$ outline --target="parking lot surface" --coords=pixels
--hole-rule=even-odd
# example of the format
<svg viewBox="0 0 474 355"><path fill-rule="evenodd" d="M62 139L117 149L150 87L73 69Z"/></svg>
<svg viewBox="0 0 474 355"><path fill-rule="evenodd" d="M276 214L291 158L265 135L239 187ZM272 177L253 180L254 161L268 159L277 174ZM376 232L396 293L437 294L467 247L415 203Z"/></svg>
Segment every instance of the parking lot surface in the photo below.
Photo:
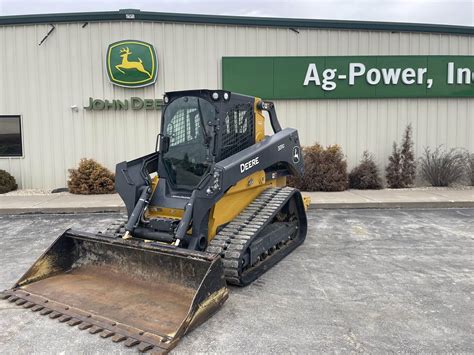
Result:
<svg viewBox="0 0 474 355"><path fill-rule="evenodd" d="M372 210L311 210L308 215L309 228L306 242L253 284L245 288L231 287L228 301L216 315L181 341L174 353L255 353L373 352L474 352L474 301L474 209L390 210ZM8 289L60 233L69 227L91 231L103 228L116 218L118 214L90 214L86 215L44 215L0 216L0 289ZM0 353L123 353L136 351L60 323L4 301L0 301Z"/></svg>

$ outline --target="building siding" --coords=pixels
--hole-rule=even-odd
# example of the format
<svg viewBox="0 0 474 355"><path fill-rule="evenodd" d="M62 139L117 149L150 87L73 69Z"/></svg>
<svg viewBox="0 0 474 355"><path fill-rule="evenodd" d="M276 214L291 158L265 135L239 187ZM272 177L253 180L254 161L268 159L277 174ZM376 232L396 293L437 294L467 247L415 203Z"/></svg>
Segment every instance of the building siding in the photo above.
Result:
<svg viewBox="0 0 474 355"><path fill-rule="evenodd" d="M135 96L146 98L161 98L165 91L199 88L221 88L221 60L223 56L318 56L341 55L474 55L474 37L467 35L389 32L360 30L298 29L299 33L283 28L123 21L89 23L84 29L81 23L55 24L56 29L42 45L37 45L49 30L49 24L0 26L0 114L20 114L22 118L24 158L0 158L0 168L12 172L22 188L51 188L65 186L69 168L75 167L81 157L91 157L113 169L116 163L146 154L153 150L160 123L159 111L108 111L89 112L82 109L90 97L108 99L123 99ZM276 100L277 112L283 126L293 126L298 128L303 145L319 142L324 145L337 143L342 146L351 168L357 163L364 149L373 152L381 169L385 166L393 140L400 140L407 123L413 125L416 156L420 156L425 146L461 147L474 152L474 98L426 99L290 100ZM137 39L152 43L156 49L158 60L158 79L156 84L147 88L127 89L111 85L106 76L105 53L109 44L124 39ZM72 111L70 105L78 105L79 112Z"/></svg>

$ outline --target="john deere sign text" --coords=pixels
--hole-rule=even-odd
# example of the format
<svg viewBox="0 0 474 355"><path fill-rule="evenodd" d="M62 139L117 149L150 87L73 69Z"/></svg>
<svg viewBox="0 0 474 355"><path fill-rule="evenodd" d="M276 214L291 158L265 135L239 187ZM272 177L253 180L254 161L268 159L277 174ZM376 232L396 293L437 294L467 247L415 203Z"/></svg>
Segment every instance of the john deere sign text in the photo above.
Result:
<svg viewBox="0 0 474 355"><path fill-rule="evenodd" d="M130 88L146 86L155 83L157 76L157 69L158 65L155 51L152 45L145 42L134 40L126 40L113 43L109 46L106 57L107 71L110 81L116 85Z"/></svg>
<svg viewBox="0 0 474 355"><path fill-rule="evenodd" d="M474 56L368 56L334 57L224 57L222 65L223 69L223 89L259 96L268 99L306 99L329 98L381 98L414 97L474 97Z"/></svg>

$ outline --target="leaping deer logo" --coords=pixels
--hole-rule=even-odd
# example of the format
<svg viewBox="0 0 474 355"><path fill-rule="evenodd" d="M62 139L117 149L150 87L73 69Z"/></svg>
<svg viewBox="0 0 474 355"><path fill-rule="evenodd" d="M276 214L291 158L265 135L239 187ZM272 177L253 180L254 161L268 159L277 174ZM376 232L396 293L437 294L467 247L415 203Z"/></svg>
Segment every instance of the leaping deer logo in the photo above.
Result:
<svg viewBox="0 0 474 355"><path fill-rule="evenodd" d="M297 146L296 145L293 149L293 162L295 163L299 163L300 159L300 148Z"/></svg>
<svg viewBox="0 0 474 355"><path fill-rule="evenodd" d="M141 59L141 58L138 57L138 61L129 61L128 58L132 53L129 49L127 46L126 48L122 48L120 51L120 56L122 60L121 64L116 65L115 68L119 71L124 74L126 74L127 73L121 69L135 69L140 72L147 74L149 78L153 78L152 77L151 73L144 69L143 63Z"/></svg>

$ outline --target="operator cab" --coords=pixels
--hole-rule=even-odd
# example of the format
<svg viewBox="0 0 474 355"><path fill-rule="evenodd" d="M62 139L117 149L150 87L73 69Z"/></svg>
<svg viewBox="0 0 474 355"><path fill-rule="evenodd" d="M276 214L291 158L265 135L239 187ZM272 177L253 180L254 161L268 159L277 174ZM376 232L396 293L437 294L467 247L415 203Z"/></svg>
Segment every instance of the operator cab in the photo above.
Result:
<svg viewBox="0 0 474 355"><path fill-rule="evenodd" d="M165 104L162 115L160 141L160 155L158 161L159 188L163 194L154 194L162 196L157 200L153 199L152 202L165 207L169 205L164 196L189 196L199 185L207 175L214 163L224 159L255 143L254 112L254 97L236 94L221 90L195 90L191 91L166 93L164 100Z"/></svg>
<svg viewBox="0 0 474 355"><path fill-rule="evenodd" d="M216 114L216 108L208 101L196 96L183 96L172 101L165 109L163 113L163 135L169 139L168 149L162 153L161 160L165 168L170 184L179 189L192 189L197 186L206 172L208 171L212 161L209 147L211 139L206 127L208 122L214 122Z"/></svg>

